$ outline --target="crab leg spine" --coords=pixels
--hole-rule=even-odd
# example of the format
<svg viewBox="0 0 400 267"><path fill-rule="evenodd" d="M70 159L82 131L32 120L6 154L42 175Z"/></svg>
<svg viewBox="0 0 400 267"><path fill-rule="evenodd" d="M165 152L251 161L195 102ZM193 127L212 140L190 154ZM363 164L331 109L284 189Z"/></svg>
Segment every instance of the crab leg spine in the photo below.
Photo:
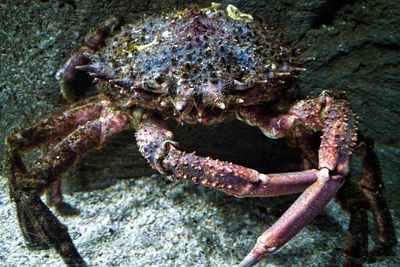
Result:
<svg viewBox="0 0 400 267"><path fill-rule="evenodd" d="M173 134L168 130L163 122L153 117L146 117L137 127L136 137L140 152L148 161L152 167L176 180L188 180L194 183L214 188L223 192L240 197L252 197L284 195L302 192L317 180L317 170L311 170L299 172L276 174L262 174L252 169L226 162L198 156L193 153L187 153L180 150L171 144L173 139Z"/></svg>
<svg viewBox="0 0 400 267"><path fill-rule="evenodd" d="M178 180L183 179L188 180L196 184L214 188L228 194L240 197L256 197L275 196L291 194L303 192L308 186L317 180L317 170L311 170L300 172L273 174L263 174L249 168L238 165L209 158L204 158L191 153L183 152L173 147L171 147L167 156L163 161L163 165L165 169L173 178Z"/></svg>

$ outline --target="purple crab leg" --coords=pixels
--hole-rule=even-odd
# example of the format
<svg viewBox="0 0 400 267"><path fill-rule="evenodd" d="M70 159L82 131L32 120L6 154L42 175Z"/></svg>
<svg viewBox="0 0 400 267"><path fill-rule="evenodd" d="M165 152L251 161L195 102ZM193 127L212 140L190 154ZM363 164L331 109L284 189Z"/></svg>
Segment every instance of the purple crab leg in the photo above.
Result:
<svg viewBox="0 0 400 267"><path fill-rule="evenodd" d="M193 153L187 153L176 148L177 144L173 140L173 134L168 130L163 122L153 117L146 117L137 127L136 138L140 151L150 164L154 168L160 172L167 175L176 180L188 180L194 183L214 188L228 194L240 197L252 197L284 195L302 192L317 180L318 170L310 170L290 173L272 174L262 174L255 170L231 163L198 156Z"/></svg>
<svg viewBox="0 0 400 267"><path fill-rule="evenodd" d="M169 147L169 153L163 161L163 166L168 173L176 180L186 179L196 184L214 188L225 193L239 197L258 197L275 196L291 194L303 192L308 186L317 180L317 170L310 170L298 172L267 174L260 173L255 170L231 163L198 156L193 153L187 153L179 150L173 147Z"/></svg>
<svg viewBox="0 0 400 267"><path fill-rule="evenodd" d="M13 150L20 152L37 147L51 144L58 141L59 138L68 135L78 127L92 120L98 119L104 106L104 103L100 97L92 97L83 102L80 102L72 106L65 111L60 113L57 113L50 117L42 120L34 124L8 136L7 143L11 146Z"/></svg>
<svg viewBox="0 0 400 267"><path fill-rule="evenodd" d="M327 204L334 196L343 183L343 179L339 176L329 176L329 170L324 168L319 172L317 181L303 192L302 194L281 217L281 218L259 237L255 246L240 264L239 267L247 267L252 266L268 255L272 253L285 244L303 228L312 221L315 216L318 215Z"/></svg>
<svg viewBox="0 0 400 267"><path fill-rule="evenodd" d="M60 89L65 99L69 102L75 102L75 96L73 91L75 87L80 88L84 79L81 77L83 72L75 67L90 63L90 55L97 51L105 45L105 40L122 25L123 19L119 17L111 17L98 27L94 29L87 34L84 39L83 45L77 50L73 56L71 56L58 73L60 81Z"/></svg>
<svg viewBox="0 0 400 267"><path fill-rule="evenodd" d="M70 106L70 108L63 112L54 115L48 118L42 120L18 132L11 134L7 137L7 142L14 152L21 153L27 150L47 145L49 148L60 142L62 138L70 134L79 127L90 121L98 119L107 107L109 103L104 97L99 96L87 99ZM49 204L56 206L64 204L61 189L61 177L53 176L53 182L47 187L48 198Z"/></svg>
<svg viewBox="0 0 400 267"><path fill-rule="evenodd" d="M150 117L145 119L137 127L136 136L140 151L153 167L163 173L168 175L177 180L188 180L198 184L214 188L239 197L271 196L295 193L306 190L284 215L268 230L260 237L255 247L241 264L242 267L251 266L286 243L316 216L334 196L343 182L342 175L329 176L328 168L323 168L319 171L315 170L282 174L261 174L254 170L230 163L197 156L193 153L187 153L175 148L176 144L173 140L173 135L160 120Z"/></svg>
<svg viewBox="0 0 400 267"><path fill-rule="evenodd" d="M252 125L256 125L268 136L274 138L286 137L291 135L297 127L303 127L323 133L318 153L318 170L312 170L289 174L266 175L241 166L197 156L193 153L189 154L176 148L177 144L173 140L173 134L158 120L145 113L142 122L137 127L137 139L140 151L153 167L175 179L184 179L220 190L226 193L244 197L255 196L266 196L305 191L274 225L259 237L257 244L239 266L246 267L253 265L285 244L315 217L335 195L344 182L344 177L348 174L350 160L356 140L357 123L355 117L342 93L330 93L325 91L317 98L309 99L298 102L289 109L287 114L282 114L275 117L266 117L260 109L248 107L242 108L238 111L237 117ZM270 177L277 177L278 187L272 183ZM284 179L290 176L293 179Z"/></svg>
<svg viewBox="0 0 400 267"><path fill-rule="evenodd" d="M344 178L349 172L349 163L356 141L357 122L343 93L332 93L324 91L318 98L311 98L297 102L289 109L287 114L282 114L272 118L264 115L261 109L241 108L238 113L238 118L252 125L258 126L266 135L273 138L290 137L295 131L296 127L322 132L321 143L318 152L318 178L316 182L306 189L293 205L284 213L280 219L258 238L258 241L252 250L239 266L246 267L253 265L285 244L315 217L335 195L338 190L344 182Z"/></svg>
<svg viewBox="0 0 400 267"><path fill-rule="evenodd" d="M98 103L86 103L42 121L25 130L11 135L7 138L7 142L10 147L6 160L6 166L9 172L10 195L17 207L17 214L21 230L29 247L37 246L43 248L54 247L61 256L66 264L70 266L86 266L69 236L67 229L48 208L39 196L50 186L84 154L102 144L113 135L128 127L130 123L129 116L113 108L108 100L97 98ZM22 160L22 152L30 148L37 147L46 143L52 145L42 158L38 160L34 166L27 170ZM52 133L53 128L56 134Z"/></svg>

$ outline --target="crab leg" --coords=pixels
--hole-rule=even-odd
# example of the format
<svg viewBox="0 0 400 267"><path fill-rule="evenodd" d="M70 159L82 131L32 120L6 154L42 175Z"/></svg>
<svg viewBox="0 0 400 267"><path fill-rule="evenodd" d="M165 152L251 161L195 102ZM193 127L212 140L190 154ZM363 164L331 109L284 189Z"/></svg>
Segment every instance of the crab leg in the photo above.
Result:
<svg viewBox="0 0 400 267"><path fill-rule="evenodd" d="M250 125L259 127L262 132L267 136L271 138L275 138L290 137L297 127L302 127L316 131L322 132L321 141L318 153L319 169L325 168L343 175L347 174L349 170L349 163L357 138L357 123L343 92L338 92L332 93L325 91L318 97L300 101L293 105L286 114L279 115L275 117L269 117L264 115L261 109L247 107L241 108L238 112L237 117Z"/></svg>
<svg viewBox="0 0 400 267"><path fill-rule="evenodd" d="M278 221L259 237L256 245L239 266L244 267L252 266L266 256L285 244L316 216L334 196L343 183L349 169L349 162L356 139L356 121L343 95L339 94L333 95L325 91L317 98L300 101L290 108L288 113L273 118L263 117L260 110L245 108L239 110L238 117L250 124L258 126L269 137L278 138L291 135L294 130L299 126L323 132L318 155L319 169L317 181L308 188L282 216Z"/></svg>
<svg viewBox="0 0 400 267"><path fill-rule="evenodd" d="M348 231L343 249L343 266L362 266L362 263L368 261L368 217L367 215L368 203L360 189L359 185L348 175L344 184L335 197L344 210L348 214L350 222L349 221Z"/></svg>
<svg viewBox="0 0 400 267"><path fill-rule="evenodd" d="M397 242L397 240L393 221L383 194L384 185L381 173L378 159L373 148L373 140L367 139L362 140L364 144L365 154L362 165L362 170L360 183L362 191L369 204L369 207L373 214L376 226L377 237L375 251L376 255L381 255L390 250Z"/></svg>
<svg viewBox="0 0 400 267"><path fill-rule="evenodd" d="M283 195L303 192L306 188L317 180L318 170L310 170L299 172L275 174L264 174L260 173L255 170L231 163L215 160L198 156L193 153L187 153L176 148L177 144L173 140L173 134L168 130L163 122L154 117L147 117L137 126L136 138L140 151L149 162L152 167L176 180L188 180L194 183L214 188L223 192L240 197L254 197Z"/></svg>
<svg viewBox="0 0 400 267"><path fill-rule="evenodd" d="M14 154L18 153L19 154L25 151L36 147L40 147L46 145L51 146L59 142L62 137L66 136L75 130L80 126L88 122L99 118L109 103L104 97L100 96L101 97L93 97L73 105L66 111L54 115L49 118L44 119L18 132L11 134L7 137L7 142ZM47 189L49 203L56 206L63 204L61 189L61 177L53 177L54 181L52 183Z"/></svg>
<svg viewBox="0 0 400 267"><path fill-rule="evenodd" d="M379 161L373 149L373 141L361 136L361 141L358 145L362 151L358 151L363 157L361 176L359 184L350 178L352 177L347 177L346 182L337 195L337 199L345 211L349 214L350 220L348 232L344 249L344 253L343 266L362 266L362 263L368 261L368 223L367 212L368 210L372 212L375 223L376 236L375 247L370 255L373 257L388 254L397 241L393 221L383 194L384 185L382 177L380 172Z"/></svg>
<svg viewBox="0 0 400 267"><path fill-rule="evenodd" d="M7 139L10 146L7 159L10 181L10 194L17 207L17 213L21 230L29 246L38 246L44 248L51 246L55 248L67 265L84 266L84 262L75 247L64 225L58 220L41 200L40 195L46 188L57 180L77 159L88 151L104 143L107 139L127 126L129 121L127 116L111 108L108 101L104 100L100 102L102 107L99 112L94 112L95 109L85 109L85 104L81 107L89 113L93 112L97 114L97 118L82 124L75 121L79 126L65 137L65 130L59 130L60 136L52 136L51 130L48 134L50 141L59 140L28 172L25 167L20 155L26 148L37 146L46 142L46 131L41 123L30 128L29 132L34 136L38 136L34 143L29 142L27 132L23 131L12 135ZM55 124L48 127L63 129L71 127L70 122L63 119L70 117L56 116L52 118ZM78 110L65 112L69 115L86 113Z"/></svg>
<svg viewBox="0 0 400 267"><path fill-rule="evenodd" d="M343 250L343 265L355 267L358 266L362 266L362 263L368 261L368 218L367 216L368 202L361 190L359 184L353 180L349 173L345 178L345 182L336 195L336 199L343 209L348 215L350 220ZM293 137L289 139L292 144L293 145L301 150L308 166L311 168L318 166L318 151L315 145L320 141L316 139L317 134L311 132L304 129L296 128L293 133ZM374 163L375 170L379 169L379 164ZM357 148L355 152L359 152Z"/></svg>
<svg viewBox="0 0 400 267"><path fill-rule="evenodd" d="M324 91L318 98L300 101L291 108L288 113L271 118L264 117L260 109L250 108L241 108L238 112L238 117L250 124L258 126L267 136L275 138L290 136L297 126L323 132L318 155L318 171L311 169L311 176L306 171L292 174L292 184L286 180L288 174L277 175L278 181L286 185L279 194L290 193L295 190L304 176L308 178L309 186L298 199L284 214L278 221L259 237L257 244L239 266L244 267L252 266L266 256L285 244L316 216L335 195L343 183L349 169L349 163L356 140L356 123L354 116L342 94L333 95ZM154 168L177 179L182 178L232 194L240 196L262 196L277 195L275 191L268 191L269 176L244 167L200 157L180 151L172 140L173 134L165 128L160 121L145 114L142 121L137 127L137 139L140 151ZM254 194L260 186L264 189L264 194ZM306 183L300 183L303 187Z"/></svg>
<svg viewBox="0 0 400 267"><path fill-rule="evenodd" d="M352 179L351 175L349 173L345 178L345 182L336 195L336 199L348 215L350 220L343 250L343 265L355 267L358 266L362 266L362 263L368 261L368 219L367 215L368 203L358 183ZM317 134L301 129L295 129L297 130L293 133L294 137L290 139L290 142L301 150L309 167L312 168L318 166L318 152L315 146L318 142L315 138Z"/></svg>
<svg viewBox="0 0 400 267"><path fill-rule="evenodd" d="M61 136L65 136L72 132L79 126L89 121L99 118L101 112L105 103L101 98L95 97L87 99L85 102L81 102L71 107L67 110L61 113L58 113L48 118L42 120L18 132L12 134L7 137L7 142L12 150L20 152L37 147L53 143Z"/></svg>
<svg viewBox="0 0 400 267"><path fill-rule="evenodd" d="M84 43L73 56L71 56L58 73L60 81L60 89L65 99L69 102L74 102L76 97L74 91L82 87L82 82L86 81L82 71L75 68L78 66L85 65L90 62L90 55L98 50L105 45L105 40L122 25L123 21L121 17L111 17L98 27L89 32L85 37Z"/></svg>
<svg viewBox="0 0 400 267"><path fill-rule="evenodd" d="M318 173L318 181L305 190L301 195L281 217L281 218L259 237L256 244L252 250L241 263L239 267L252 266L267 255L272 253L289 241L294 236L317 215L319 214L326 205L335 195L337 191L343 183L343 181L340 176L329 176L329 171L325 168Z"/></svg>
<svg viewBox="0 0 400 267"><path fill-rule="evenodd" d="M271 174L263 174L251 169L231 163L198 156L193 153L187 153L170 146L168 155L163 159L163 166L168 173L175 179L187 179L194 183L217 189L228 194L240 197L256 197L275 196L291 194L303 192L308 186L317 180L317 170L311 170L298 172Z"/></svg>

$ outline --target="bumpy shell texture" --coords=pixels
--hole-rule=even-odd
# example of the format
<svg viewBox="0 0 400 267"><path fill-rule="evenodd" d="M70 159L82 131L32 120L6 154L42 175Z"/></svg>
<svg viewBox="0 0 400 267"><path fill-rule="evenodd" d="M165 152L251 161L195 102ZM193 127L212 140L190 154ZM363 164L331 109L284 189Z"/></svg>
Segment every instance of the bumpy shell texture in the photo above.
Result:
<svg viewBox="0 0 400 267"><path fill-rule="evenodd" d="M240 12L236 7L229 5L226 10L215 7L197 10L191 9L155 17L146 17L132 24L126 25L117 33L108 40L106 46L91 57L91 65L86 68L94 77L112 82L122 88L140 90L163 95L176 111L191 110L194 105L197 109L211 107L224 110L230 106L246 102L239 96L248 94L249 90L261 89L262 101L271 99L279 87L288 76L293 76L293 71L291 67L289 52L281 46L276 32L268 29L249 15ZM254 104L257 93L249 100L249 105Z"/></svg>

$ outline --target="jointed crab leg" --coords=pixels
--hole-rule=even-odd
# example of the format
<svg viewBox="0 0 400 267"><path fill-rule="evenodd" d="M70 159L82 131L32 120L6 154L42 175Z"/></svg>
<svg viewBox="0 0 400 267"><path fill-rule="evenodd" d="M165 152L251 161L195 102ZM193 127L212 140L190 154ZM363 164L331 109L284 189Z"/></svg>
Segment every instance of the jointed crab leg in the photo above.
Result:
<svg viewBox="0 0 400 267"><path fill-rule="evenodd" d="M12 150L20 152L36 147L53 143L61 137L68 135L78 127L89 121L98 119L104 106L104 103L100 97L92 97L83 102L73 106L67 110L61 113L57 113L49 118L41 120L33 125L8 136L7 141Z"/></svg>
<svg viewBox="0 0 400 267"><path fill-rule="evenodd" d="M368 203L360 189L360 186L348 175L344 184L336 196L339 203L348 215L350 220L346 237L346 240L343 249L343 266L348 266L355 267L362 266L362 264L368 260L368 217L367 215Z"/></svg>
<svg viewBox="0 0 400 267"><path fill-rule="evenodd" d="M27 174L22 162L19 157L10 155L8 160L13 172L13 176L10 176L11 181L10 187L11 195L16 204L19 224L24 237L29 247L36 247L47 248L50 246L54 247L64 260L66 264L73 266L85 266L85 263L73 243L68 233L67 227L63 225L42 201L38 192L34 189L24 189L18 188L16 181L23 179Z"/></svg>
<svg viewBox="0 0 400 267"><path fill-rule="evenodd" d="M84 65L90 63L90 55L98 50L105 45L105 40L122 25L123 21L121 17L111 17L103 23L96 28L89 32L85 37L84 43L73 56L70 57L58 74L60 79L60 88L61 92L66 100L70 102L74 102L75 100L74 89L82 87L82 80L83 72L75 68L78 66Z"/></svg>
<svg viewBox="0 0 400 267"><path fill-rule="evenodd" d="M72 109L60 115L55 116L45 122L54 122L48 125L42 121L27 130L9 136L8 141L10 148L7 159L10 176L10 194L16 204L18 217L21 229L26 240L30 246L39 246L45 248L52 245L62 257L66 264L76 266L85 264L74 246L65 226L57 219L40 199L40 195L47 187L53 183L81 156L91 149L101 145L111 136L128 126L128 117L120 112L113 109L108 101L104 99L97 104L86 103L76 109ZM51 143L58 140L40 160L27 172L21 158L21 153L28 148L34 147L46 143ZM58 128L59 136L48 133L46 127L53 129ZM28 132L32 136L33 142L29 140ZM74 122L67 120L75 118ZM76 129L72 130L74 124Z"/></svg>
<svg viewBox="0 0 400 267"><path fill-rule="evenodd" d="M359 132L355 153L363 157L362 169L360 182L354 181L348 173L345 179L345 183L341 188L336 196L336 198L344 210L348 213L350 221L344 249L344 253L343 266L362 266L362 263L368 261L368 224L367 211L369 210L373 213L376 226L376 245L371 256L386 254L395 245L397 240L392 219L383 194L384 185L380 170L379 161L374 151L372 140L365 137ZM310 164L311 168L318 167L318 156L314 145L315 141L313 136L308 132L299 130L295 134L294 145L302 150L303 154Z"/></svg>
<svg viewBox="0 0 400 267"><path fill-rule="evenodd" d="M361 178L360 183L362 191L369 204L369 207L373 214L376 226L377 237L375 250L374 252L379 255L389 250L396 244L397 240L393 222L387 205L383 193L384 185L379 164L379 161L373 149L373 140L363 138L362 143L364 146L364 151L365 156L363 160Z"/></svg>
<svg viewBox="0 0 400 267"><path fill-rule="evenodd" d="M362 192L360 187L357 182L352 179L350 173L345 178L345 182L336 195L337 200L348 215L350 220L343 250L343 266L350 266L354 267L358 266L362 266L362 263L368 260L368 219L367 215L368 203ZM314 144L318 144L318 142L315 138L316 134L311 132L298 129L297 128L291 141L292 145L300 148L310 168L314 168L318 166L318 151Z"/></svg>
<svg viewBox="0 0 400 267"><path fill-rule="evenodd" d="M251 266L286 243L316 216L334 196L343 183L349 167L349 162L356 139L356 123L353 114L341 95L332 96L327 92L323 92L318 98L301 101L295 104L288 113L272 118L264 118L259 110L252 108L242 108L237 116L252 125L257 125L266 135L277 138L290 135L293 130L299 125L323 132L319 153L319 171L313 170L290 174L291 180L287 174L275 175L281 191L275 193L274 186L268 187L269 176L241 166L200 157L180 151L173 141L173 135L159 120L145 114L142 121L137 127L136 135L140 151L153 167L160 171L177 179L184 178L200 184L218 189L227 193L239 196L265 196L300 192L309 185L299 198L285 213L282 217L261 236L253 249L241 264L242 267Z"/></svg>
<svg viewBox="0 0 400 267"><path fill-rule="evenodd" d="M357 137L356 133L357 129L357 122L343 93L338 92L332 93L325 91L316 98L312 98L300 101L294 104L287 113L272 118L264 115L261 109L246 107L240 109L237 115L238 118L251 125L259 127L262 132L268 137L273 138L290 137L298 126L316 131L322 132L321 141L318 153L318 168L326 168L331 171L335 171L340 174L347 174L349 169L349 163L353 149L356 144Z"/></svg>
<svg viewBox="0 0 400 267"><path fill-rule="evenodd" d="M343 183L349 169L349 162L356 139L356 121L343 95L333 95L324 91L318 98L300 101L290 108L287 114L280 115L274 118L264 118L259 110L245 108L239 111L238 117L252 125L256 125L268 136L277 138L291 135L297 126L323 132L318 153L318 168L320 169L317 182L310 186L284 214L281 218L262 235L253 249L239 266L244 267L251 266L286 243L316 216L334 196Z"/></svg>
<svg viewBox="0 0 400 267"><path fill-rule="evenodd" d="M171 146L168 154L163 161L163 166L168 173L175 179L186 179L194 183L217 189L231 195L239 197L260 197L284 195L303 192L308 186L317 180L317 170L309 170L305 171L288 173L266 174L259 173L255 170L231 163L198 156L193 153L189 153L183 152Z"/></svg>
<svg viewBox="0 0 400 267"><path fill-rule="evenodd" d="M187 153L175 148L176 144L173 140L173 134L168 130L163 122L154 117L147 117L137 126L136 138L140 151L153 167L162 173L169 175L174 179L178 180L182 179L191 181L194 183L199 184L217 189L226 193L240 197L254 197L283 195L302 192L306 188L317 180L318 170L310 170L299 172L276 174L262 174L252 169L226 162L211 159L198 156L193 153Z"/></svg>
<svg viewBox="0 0 400 267"><path fill-rule="evenodd" d="M109 101L102 96L87 98L85 101L74 104L67 110L61 113L58 113L46 119L41 120L33 125L8 136L7 141L14 155L15 153L19 154L25 151L36 147L40 147L46 145L50 147L61 141L61 139L68 135L82 125L90 121L98 119L107 108ZM48 199L50 203L56 205L63 204L62 196L60 187L61 183L61 177L53 177L53 181L51 185L48 186Z"/></svg>
<svg viewBox="0 0 400 267"><path fill-rule="evenodd" d="M281 218L259 237L255 246L245 259L241 262L240 266L243 267L252 266L267 255L272 253L282 246L287 242L295 235L317 215L319 214L329 201L333 198L343 182L340 176L329 176L329 171L324 168L319 172L317 182L312 185L305 191L302 194L282 216Z"/></svg>

